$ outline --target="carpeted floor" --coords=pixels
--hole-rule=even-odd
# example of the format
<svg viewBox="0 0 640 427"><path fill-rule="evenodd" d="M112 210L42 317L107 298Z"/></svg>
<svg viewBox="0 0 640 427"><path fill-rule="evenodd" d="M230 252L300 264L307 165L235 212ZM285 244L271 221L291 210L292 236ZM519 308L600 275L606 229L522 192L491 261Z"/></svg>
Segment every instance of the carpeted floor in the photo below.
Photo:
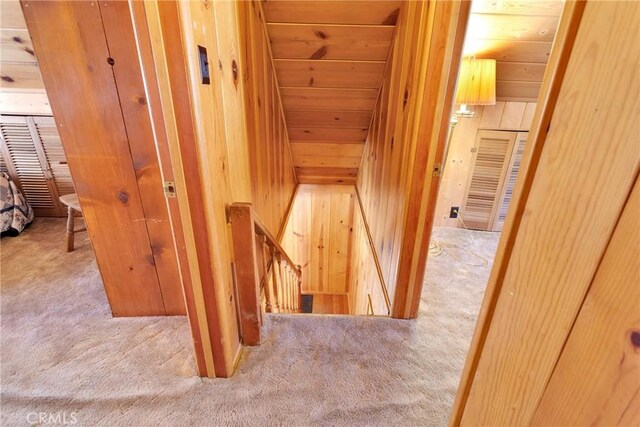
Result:
<svg viewBox="0 0 640 427"><path fill-rule="evenodd" d="M8 426L36 424L41 413L47 423L112 426L201 425L398 425L442 426L447 422L486 283L499 235L453 229L435 229L434 239L442 245L442 254L429 260L419 320L412 321L359 317L302 315L267 317L265 343L259 348L246 349L238 370L232 379L201 379L196 377L187 321L185 317L112 319L87 238L79 236L75 253L64 253L64 219L37 219L33 226L19 237L1 240L1 335L0 339L1 387L1 423Z"/></svg>

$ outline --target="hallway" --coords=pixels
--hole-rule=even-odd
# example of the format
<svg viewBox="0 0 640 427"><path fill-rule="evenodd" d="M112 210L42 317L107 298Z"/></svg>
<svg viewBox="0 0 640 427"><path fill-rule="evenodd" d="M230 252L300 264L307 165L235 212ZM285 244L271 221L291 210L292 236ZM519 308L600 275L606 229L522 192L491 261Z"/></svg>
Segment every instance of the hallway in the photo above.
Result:
<svg viewBox="0 0 640 427"><path fill-rule="evenodd" d="M111 318L101 281L86 235L79 235L75 253L63 253L65 221L39 218L19 239L2 239L2 425L24 425L30 412L75 413L79 425L157 425L186 424L263 425L267 424L374 425L446 425L490 268L482 259L494 256L499 234L452 229L434 229L434 238L442 244L443 254L430 258L418 321L409 321L355 316L267 315L263 346L245 349L243 359L232 379L197 378L188 323L185 317Z"/></svg>

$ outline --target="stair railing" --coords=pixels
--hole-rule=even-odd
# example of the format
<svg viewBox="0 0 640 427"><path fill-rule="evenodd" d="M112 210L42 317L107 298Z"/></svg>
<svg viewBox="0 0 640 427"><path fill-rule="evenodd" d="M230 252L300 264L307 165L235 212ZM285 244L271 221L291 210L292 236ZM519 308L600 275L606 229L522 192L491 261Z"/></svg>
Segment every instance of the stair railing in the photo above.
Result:
<svg viewBox="0 0 640 427"><path fill-rule="evenodd" d="M259 219L250 203L234 203L230 208L230 216L234 254L234 268L238 302L238 312L242 341L246 345L259 345L263 312L272 313L300 313L302 296L301 290L302 278L301 268L294 263L272 234Z"/></svg>

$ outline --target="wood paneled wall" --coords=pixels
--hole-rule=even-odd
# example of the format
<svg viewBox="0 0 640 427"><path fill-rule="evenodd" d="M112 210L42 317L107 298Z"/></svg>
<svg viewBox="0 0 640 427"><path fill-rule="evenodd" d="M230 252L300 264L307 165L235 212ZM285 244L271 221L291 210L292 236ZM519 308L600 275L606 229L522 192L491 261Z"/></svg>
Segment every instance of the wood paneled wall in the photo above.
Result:
<svg viewBox="0 0 640 427"><path fill-rule="evenodd" d="M473 118L460 118L452 132L445 164L438 195L434 226L455 227L463 227L457 218L449 218L451 207L457 206L461 208L464 200L473 155L472 151L478 130L482 129L493 130L507 130L528 131L536 108L536 103L512 102L498 102L492 106L469 106L474 112Z"/></svg>
<svg viewBox="0 0 640 427"><path fill-rule="evenodd" d="M507 218L451 420L452 425L637 425L640 421L640 339L640 283L638 233L640 154L640 134L638 130L640 78L637 66L640 46L637 42L640 5L636 2L567 2L558 32L565 35L557 44L549 63L559 67L544 78L543 95L534 117L522 172L516 184L513 206Z"/></svg>
<svg viewBox="0 0 640 427"><path fill-rule="evenodd" d="M282 245L294 262L302 267L303 293L336 294L349 294L349 270L353 264L351 252L356 202L355 188L350 185L324 185L300 184L282 241Z"/></svg>
<svg viewBox="0 0 640 427"><path fill-rule="evenodd" d="M390 298L384 282L381 278L381 271L363 214L360 203L356 202L354 217L349 273L349 293L350 313L358 315L381 315L388 316L390 312Z"/></svg>
<svg viewBox="0 0 640 427"><path fill-rule="evenodd" d="M469 3L453 2L404 2L401 10L390 59L365 145L363 157L356 185L362 198L364 217L371 232L385 283L393 302L392 315L401 318L416 317L419 303L438 180L433 174L434 165L441 157L448 130L448 122L452 95L462 48L464 31L469 12Z"/></svg>
<svg viewBox="0 0 640 427"><path fill-rule="evenodd" d="M240 20L240 30L241 48L244 55L238 63L240 76L244 87L246 102L245 106L249 156L251 164L251 184L254 208L261 220L274 235L281 235L288 210L293 200L294 191L297 184L295 174L291 149L271 53L269 40L266 34L266 26L260 2L256 1L246 2L222 2L226 8L232 7L237 8ZM219 21L219 25L224 25L224 21ZM233 68L233 59L229 65Z"/></svg>
<svg viewBox="0 0 640 427"><path fill-rule="evenodd" d="M2 0L0 4L0 113L5 114L30 115L52 115L51 108L47 96L31 38L29 34L19 0Z"/></svg>
<svg viewBox="0 0 640 427"><path fill-rule="evenodd" d="M83 214L113 314L117 316L184 314L185 310L176 258L145 94L127 3L109 3L61 2L38 2L24 1L23 9L52 105L58 129L83 210Z"/></svg>

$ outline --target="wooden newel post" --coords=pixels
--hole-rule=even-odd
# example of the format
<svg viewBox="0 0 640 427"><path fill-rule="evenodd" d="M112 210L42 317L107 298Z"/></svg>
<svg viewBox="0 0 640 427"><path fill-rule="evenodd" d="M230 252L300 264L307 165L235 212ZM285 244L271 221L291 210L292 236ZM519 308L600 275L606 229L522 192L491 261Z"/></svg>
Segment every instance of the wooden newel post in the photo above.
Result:
<svg viewBox="0 0 640 427"><path fill-rule="evenodd" d="M253 212L250 204L237 203L231 206L230 211L233 239L234 260L236 275L236 279L242 343L249 346L259 345L261 340L260 334L261 314L261 306L259 276L255 250L256 246L256 240Z"/></svg>

